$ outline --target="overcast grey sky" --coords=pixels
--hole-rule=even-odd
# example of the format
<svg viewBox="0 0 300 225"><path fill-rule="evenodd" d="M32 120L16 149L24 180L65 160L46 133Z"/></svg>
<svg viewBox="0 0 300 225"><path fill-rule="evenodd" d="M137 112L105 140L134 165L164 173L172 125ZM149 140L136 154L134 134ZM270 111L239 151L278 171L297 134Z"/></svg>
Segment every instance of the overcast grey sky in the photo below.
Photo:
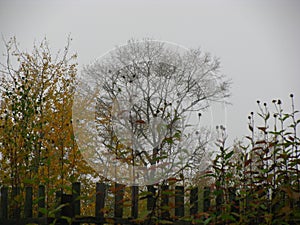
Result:
<svg viewBox="0 0 300 225"><path fill-rule="evenodd" d="M0 0L0 32L7 39L15 34L23 49L31 50L33 41L40 41L45 35L54 51L63 47L66 42L66 37L70 33L73 39L71 49L79 54L79 68L92 61L117 45L124 44L128 39L150 37L156 39L173 42L191 48L201 47L202 51L207 51L220 58L222 72L232 79L232 96L230 100L233 106L227 106L227 117L224 116L224 109L220 107L213 108L214 118L214 125L225 123L231 140L247 134L247 117L250 112L256 110L256 100L271 102L273 98L280 98L285 102L289 101L289 94L294 92L296 99L296 106L300 108L300 61L300 1L294 0L202 0L109 0L51 0ZM2 42L0 48L1 53L5 50Z"/></svg>

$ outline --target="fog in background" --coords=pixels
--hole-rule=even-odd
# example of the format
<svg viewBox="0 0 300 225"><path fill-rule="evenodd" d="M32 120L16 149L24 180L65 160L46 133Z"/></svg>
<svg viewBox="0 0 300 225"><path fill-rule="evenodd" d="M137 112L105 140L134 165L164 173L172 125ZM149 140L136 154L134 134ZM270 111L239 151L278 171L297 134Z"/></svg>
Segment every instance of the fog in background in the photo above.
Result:
<svg viewBox="0 0 300 225"><path fill-rule="evenodd" d="M284 108L289 109L289 94L294 93L296 101L296 107L300 109L300 1L294 0L229 0L211 1L191 0L95 0L56 0L52 1L40 0L0 0L0 33L7 41L12 35L16 37L22 49L31 51L34 41L38 42L46 36L54 52L65 46L68 33L73 38L70 51L78 53L79 71L86 64L91 62L116 46L123 44L131 38L141 39L146 37L176 43L189 48L195 48L199 47L204 51L220 58L221 64L221 72L232 80L232 96L229 100L233 104L225 107L221 104L212 107L213 127L220 124L226 125L230 145L234 139L248 134L247 126L247 117L251 111L257 111L256 99L260 99L263 102L271 103L272 99L282 99ZM3 40L0 44L1 55L5 51ZM205 121L212 121L208 116Z"/></svg>

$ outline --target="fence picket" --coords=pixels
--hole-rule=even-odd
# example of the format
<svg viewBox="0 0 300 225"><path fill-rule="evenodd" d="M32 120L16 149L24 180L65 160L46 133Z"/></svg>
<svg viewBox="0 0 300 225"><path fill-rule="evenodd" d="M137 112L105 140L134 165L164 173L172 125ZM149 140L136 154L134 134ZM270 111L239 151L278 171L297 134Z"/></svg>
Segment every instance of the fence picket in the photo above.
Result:
<svg viewBox="0 0 300 225"><path fill-rule="evenodd" d="M13 207L13 218L19 219L20 217L20 212L21 214L20 208L20 204L18 200L19 199L17 199L20 194L20 188L18 187L14 187L12 190Z"/></svg>
<svg viewBox="0 0 300 225"><path fill-rule="evenodd" d="M121 184L115 183L114 194L115 194L114 211L114 217L121 218L123 215L123 202L124 192L125 186Z"/></svg>
<svg viewBox="0 0 300 225"><path fill-rule="evenodd" d="M97 183L96 186L96 197L95 214L96 218L99 219L104 217L104 212L103 212L105 204L106 192L106 185L103 183Z"/></svg>
<svg viewBox="0 0 300 225"><path fill-rule="evenodd" d="M39 185L38 190L38 207L39 211L38 213L38 217L43 217L44 215L41 210L41 209L45 209L45 186L41 185Z"/></svg>
<svg viewBox="0 0 300 225"><path fill-rule="evenodd" d="M184 187L182 186L176 186L175 189L175 216L178 217L183 217L184 215Z"/></svg>
<svg viewBox="0 0 300 225"><path fill-rule="evenodd" d="M32 187L26 187L25 190L25 198L24 213L24 217L27 218L31 218L32 216L32 204L33 204L32 200L32 196L33 192L32 191Z"/></svg>
<svg viewBox="0 0 300 225"><path fill-rule="evenodd" d="M132 199L131 214L132 218L137 218L138 216L138 189L139 191L138 186L132 186Z"/></svg>
<svg viewBox="0 0 300 225"><path fill-rule="evenodd" d="M192 188L190 194L190 215L196 215L198 212L198 187L194 187L196 188Z"/></svg>
<svg viewBox="0 0 300 225"><path fill-rule="evenodd" d="M161 188L162 188L161 201L161 207L162 209L161 218L166 219L170 217L169 200L170 195L169 192L169 186L167 185L162 185Z"/></svg>
<svg viewBox="0 0 300 225"><path fill-rule="evenodd" d="M204 187L203 196L203 210L204 212L208 212L210 207L210 188L208 187Z"/></svg>
<svg viewBox="0 0 300 225"><path fill-rule="evenodd" d="M154 209L155 205L155 198L156 190L154 186L150 185L146 187L148 188L147 189L149 193L147 197L147 210L150 211Z"/></svg>
<svg viewBox="0 0 300 225"><path fill-rule="evenodd" d="M8 187L3 186L1 189L1 201L0 208L1 206L0 214L0 218L7 219L8 217Z"/></svg>
<svg viewBox="0 0 300 225"><path fill-rule="evenodd" d="M80 182L76 182L72 184L72 207L74 216L80 215L80 207L81 209L80 202L81 187Z"/></svg>

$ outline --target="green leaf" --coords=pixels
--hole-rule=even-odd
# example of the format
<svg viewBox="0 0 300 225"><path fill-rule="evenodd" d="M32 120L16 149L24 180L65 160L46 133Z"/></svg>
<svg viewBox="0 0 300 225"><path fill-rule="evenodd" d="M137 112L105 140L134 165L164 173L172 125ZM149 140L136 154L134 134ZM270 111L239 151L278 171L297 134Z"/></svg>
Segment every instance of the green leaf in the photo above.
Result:
<svg viewBox="0 0 300 225"><path fill-rule="evenodd" d="M68 224L71 224L72 222L72 218L70 217L63 216L60 218L67 220Z"/></svg>
<svg viewBox="0 0 300 225"><path fill-rule="evenodd" d="M180 139L181 135L181 133L177 132L173 135L174 138L179 139Z"/></svg>
<svg viewBox="0 0 300 225"><path fill-rule="evenodd" d="M140 213L139 217L143 219L144 219L153 211L144 210Z"/></svg>
<svg viewBox="0 0 300 225"><path fill-rule="evenodd" d="M45 208L39 208L38 211L45 215L46 215L48 210Z"/></svg>
<svg viewBox="0 0 300 225"><path fill-rule="evenodd" d="M173 222L172 221L164 220L159 220L159 224L173 224Z"/></svg>
<svg viewBox="0 0 300 225"><path fill-rule="evenodd" d="M220 216L222 217L221 218L224 220L236 221L235 220L235 219L232 215L228 214L224 214Z"/></svg>
<svg viewBox="0 0 300 225"><path fill-rule="evenodd" d="M248 126L251 132L253 132L253 127L250 125Z"/></svg>
<svg viewBox="0 0 300 225"><path fill-rule="evenodd" d="M234 153L233 149L232 151L225 155L225 160L229 159L230 158L231 158Z"/></svg>
<svg viewBox="0 0 300 225"><path fill-rule="evenodd" d="M268 112L266 116L266 120L268 120L270 117L270 113Z"/></svg>
<svg viewBox="0 0 300 225"><path fill-rule="evenodd" d="M163 141L169 144L173 144L174 142L172 138L170 136L169 138L165 138Z"/></svg>
<svg viewBox="0 0 300 225"><path fill-rule="evenodd" d="M213 218L211 217L207 219L206 219L203 224L206 225L210 223Z"/></svg>
<svg viewBox="0 0 300 225"><path fill-rule="evenodd" d="M66 204L62 204L60 205L56 208L50 211L49 212L49 216L53 216L64 207L68 205L67 202Z"/></svg>

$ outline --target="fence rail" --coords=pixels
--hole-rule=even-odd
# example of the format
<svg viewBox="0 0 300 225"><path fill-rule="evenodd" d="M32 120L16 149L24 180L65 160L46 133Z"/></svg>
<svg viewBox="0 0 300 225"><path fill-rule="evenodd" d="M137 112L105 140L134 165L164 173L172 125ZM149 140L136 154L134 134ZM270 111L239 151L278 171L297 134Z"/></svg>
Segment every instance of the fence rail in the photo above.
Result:
<svg viewBox="0 0 300 225"><path fill-rule="evenodd" d="M139 211L139 196L138 198L139 187L135 186L131 187L131 216L127 218L123 218L123 206L125 185L115 184L114 204L113 217L105 217L104 212L106 195L108 186L103 183L96 183L95 216L81 216L81 203L80 199L81 193L81 184L78 182L72 184L72 194L65 194L60 192L56 192L56 196L57 206L61 205L60 209L55 215L55 217L46 217L42 210L46 208L45 199L45 188L42 184L38 188L37 217L33 217L33 187L25 187L24 204L22 208L23 212L21 212L21 208L19 203L15 202L12 208L9 207L11 201L14 201L14 197L20 194L20 188L12 188L11 195L8 187L1 187L0 218L0 224L15 225L37 224L44 225L53 223L58 224L72 224L74 225L85 224L140 224L141 220L137 220ZM161 198L160 203L161 211L158 220L175 224L191 224L191 222L182 220L185 215L185 202L189 200L186 198L185 191L183 186L176 186L171 189L167 184L161 187ZM197 187L190 190L190 195L189 199L190 207L189 211L191 216L195 216L199 211L199 199L198 197L199 191ZM146 195L147 203L147 210L151 211L155 206L155 195L156 189L152 186L148 186L147 189L150 194ZM210 205L209 192L209 188L205 188L203 194L203 212L208 211ZM170 211L168 208L171 194L174 198L175 208L172 218L170 215ZM143 224L153 224L151 218L143 220Z"/></svg>
<svg viewBox="0 0 300 225"><path fill-rule="evenodd" d="M96 193L95 200L95 211L94 216L85 216L81 215L82 204L81 199L81 185L78 181L72 184L72 194L66 194L59 191L55 194L57 210L54 214L48 215L46 209L46 193L45 186L40 185L35 194L32 187L26 187L23 192L18 188L1 187L0 194L0 225L21 225L34 224L45 225L52 224L63 225L70 224L74 225L87 224L151 224L164 223L180 225L197 224L204 224L205 216L209 215L213 212L216 216L220 215L224 207L224 200L221 195L216 195L208 186L200 190L197 186L187 191L183 186L163 185L158 187L148 186L146 196L139 196L139 187L131 187L131 193L130 206L124 205L125 199L128 201L125 196L125 185L114 184L114 193L113 197L114 201L110 203L113 209L113 213L109 216L104 214L106 200L108 199L108 185L101 183L97 183L95 189ZM243 203L235 189L231 188L228 194L230 205L230 209L231 215L240 215L243 213L240 208ZM148 215L139 219L140 199L146 199L146 206ZM299 216L288 219L287 224L300 224ZM262 218L255 218L250 224L261 224ZM124 217L124 209L130 207L130 216ZM23 197L23 202L14 200L20 193ZM270 204L270 208L266 211L276 211L276 205ZM159 207L158 213L154 216L150 213L154 211L155 207ZM246 196L246 204L252 204L248 198ZM299 206L300 201L296 201L294 206ZM158 199L158 188L160 192L159 202ZM34 196L38 197L34 201ZM218 224L226 224L224 223L215 223ZM283 202L285 197L283 196Z"/></svg>

